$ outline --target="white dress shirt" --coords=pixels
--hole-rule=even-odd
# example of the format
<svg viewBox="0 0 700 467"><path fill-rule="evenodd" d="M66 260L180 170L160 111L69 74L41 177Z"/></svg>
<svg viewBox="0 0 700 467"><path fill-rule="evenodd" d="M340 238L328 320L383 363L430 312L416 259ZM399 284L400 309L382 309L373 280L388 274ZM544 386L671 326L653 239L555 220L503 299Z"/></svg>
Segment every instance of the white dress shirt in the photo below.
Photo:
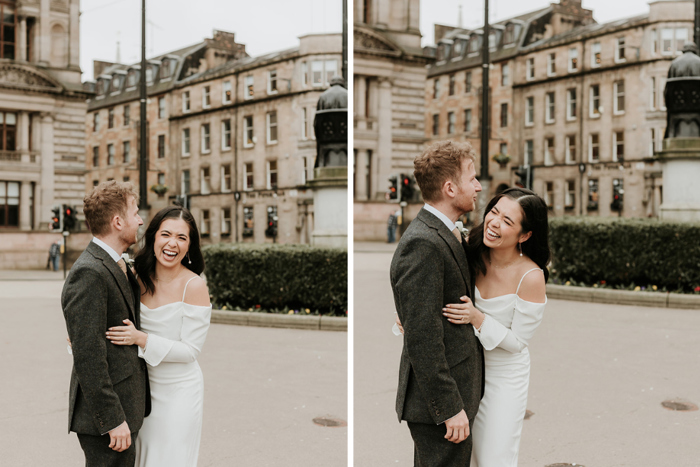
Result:
<svg viewBox="0 0 700 467"><path fill-rule="evenodd" d="M122 258L114 249L104 242L96 237L93 237L93 242L99 246L103 249L113 258L115 262L117 262Z"/></svg>
<svg viewBox="0 0 700 467"><path fill-rule="evenodd" d="M444 214L436 208L426 203L424 207L427 211L434 215L443 222L450 232L453 232L456 226L457 225L453 222Z"/></svg>

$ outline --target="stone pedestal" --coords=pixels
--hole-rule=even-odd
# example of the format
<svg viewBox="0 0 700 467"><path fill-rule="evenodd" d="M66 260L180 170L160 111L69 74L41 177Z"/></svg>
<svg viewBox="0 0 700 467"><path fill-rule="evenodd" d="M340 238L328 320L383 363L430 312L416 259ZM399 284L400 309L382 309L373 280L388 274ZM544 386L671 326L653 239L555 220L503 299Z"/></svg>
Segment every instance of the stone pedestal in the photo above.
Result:
<svg viewBox="0 0 700 467"><path fill-rule="evenodd" d="M667 221L700 222L700 192L697 188L697 182L700 178L700 138L673 138L663 140L663 150L657 155L662 163L663 177L663 203L660 207L660 219Z"/></svg>
<svg viewBox="0 0 700 467"><path fill-rule="evenodd" d="M308 181L313 191L314 207L314 228L311 241L312 246L320 246L340 248L347 248L348 244L347 239L348 226L347 221L348 214L347 209L348 197L347 167L319 167L314 170L314 180Z"/></svg>

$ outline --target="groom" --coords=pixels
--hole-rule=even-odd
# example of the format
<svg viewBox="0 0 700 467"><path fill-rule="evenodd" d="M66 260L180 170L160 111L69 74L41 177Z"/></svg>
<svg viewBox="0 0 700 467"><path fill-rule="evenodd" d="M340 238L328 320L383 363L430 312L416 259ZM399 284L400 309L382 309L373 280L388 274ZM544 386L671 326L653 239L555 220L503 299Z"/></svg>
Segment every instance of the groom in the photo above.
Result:
<svg viewBox="0 0 700 467"><path fill-rule="evenodd" d="M445 141L430 145L414 162L414 174L426 204L409 226L399 242L392 261L390 273L396 308L404 330L403 349L400 364L396 408L399 420L407 421L414 443L414 465L419 467L446 466L469 467L472 447L471 429L483 392L483 351L471 325L452 325L442 314L442 308L449 303L460 303L463 295L473 299L474 282L468 266L463 237L454 224L459 216L474 209L477 195L482 190L475 173L473 148L468 144Z"/></svg>
<svg viewBox="0 0 700 467"><path fill-rule="evenodd" d="M144 223L138 213L137 196L131 184L110 181L101 184L84 198L84 212L87 223L94 237L72 268L63 289L61 301L72 349L73 363L69 396L69 431L76 432L86 458L86 467L133 467L135 460L135 440L144 418L150 411L150 398L146 365L138 356L137 345L117 346L105 338L108 327L124 325L123 320L130 319L138 329L140 324L139 307L140 290L137 281L121 257L125 250L136 242L137 230Z"/></svg>

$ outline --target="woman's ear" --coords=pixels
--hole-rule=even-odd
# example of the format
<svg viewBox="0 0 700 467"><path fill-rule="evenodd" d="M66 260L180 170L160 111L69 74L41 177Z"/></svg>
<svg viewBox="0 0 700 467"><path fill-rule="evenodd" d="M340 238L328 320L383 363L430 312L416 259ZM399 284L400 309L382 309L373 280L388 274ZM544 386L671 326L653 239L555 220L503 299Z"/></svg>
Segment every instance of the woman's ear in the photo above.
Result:
<svg viewBox="0 0 700 467"><path fill-rule="evenodd" d="M532 235L532 231L530 231L520 236L519 241L521 243L523 243L529 239Z"/></svg>

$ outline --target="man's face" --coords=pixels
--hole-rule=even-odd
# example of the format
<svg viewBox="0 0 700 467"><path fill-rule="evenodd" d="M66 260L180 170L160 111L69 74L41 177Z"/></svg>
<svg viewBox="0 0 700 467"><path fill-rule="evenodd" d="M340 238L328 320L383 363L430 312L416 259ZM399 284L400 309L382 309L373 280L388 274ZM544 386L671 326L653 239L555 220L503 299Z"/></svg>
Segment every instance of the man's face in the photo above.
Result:
<svg viewBox="0 0 700 467"><path fill-rule="evenodd" d="M483 190L476 176L474 162L470 159L462 159L460 181L456 186L456 195L453 201L454 207L463 213L470 212L474 210L476 206L477 193Z"/></svg>
<svg viewBox="0 0 700 467"><path fill-rule="evenodd" d="M129 245L135 244L137 241L138 230L141 225L143 225L143 221L138 212L138 206L134 197L130 197L128 202L125 216L122 219L122 224L123 228L120 236L123 241Z"/></svg>

